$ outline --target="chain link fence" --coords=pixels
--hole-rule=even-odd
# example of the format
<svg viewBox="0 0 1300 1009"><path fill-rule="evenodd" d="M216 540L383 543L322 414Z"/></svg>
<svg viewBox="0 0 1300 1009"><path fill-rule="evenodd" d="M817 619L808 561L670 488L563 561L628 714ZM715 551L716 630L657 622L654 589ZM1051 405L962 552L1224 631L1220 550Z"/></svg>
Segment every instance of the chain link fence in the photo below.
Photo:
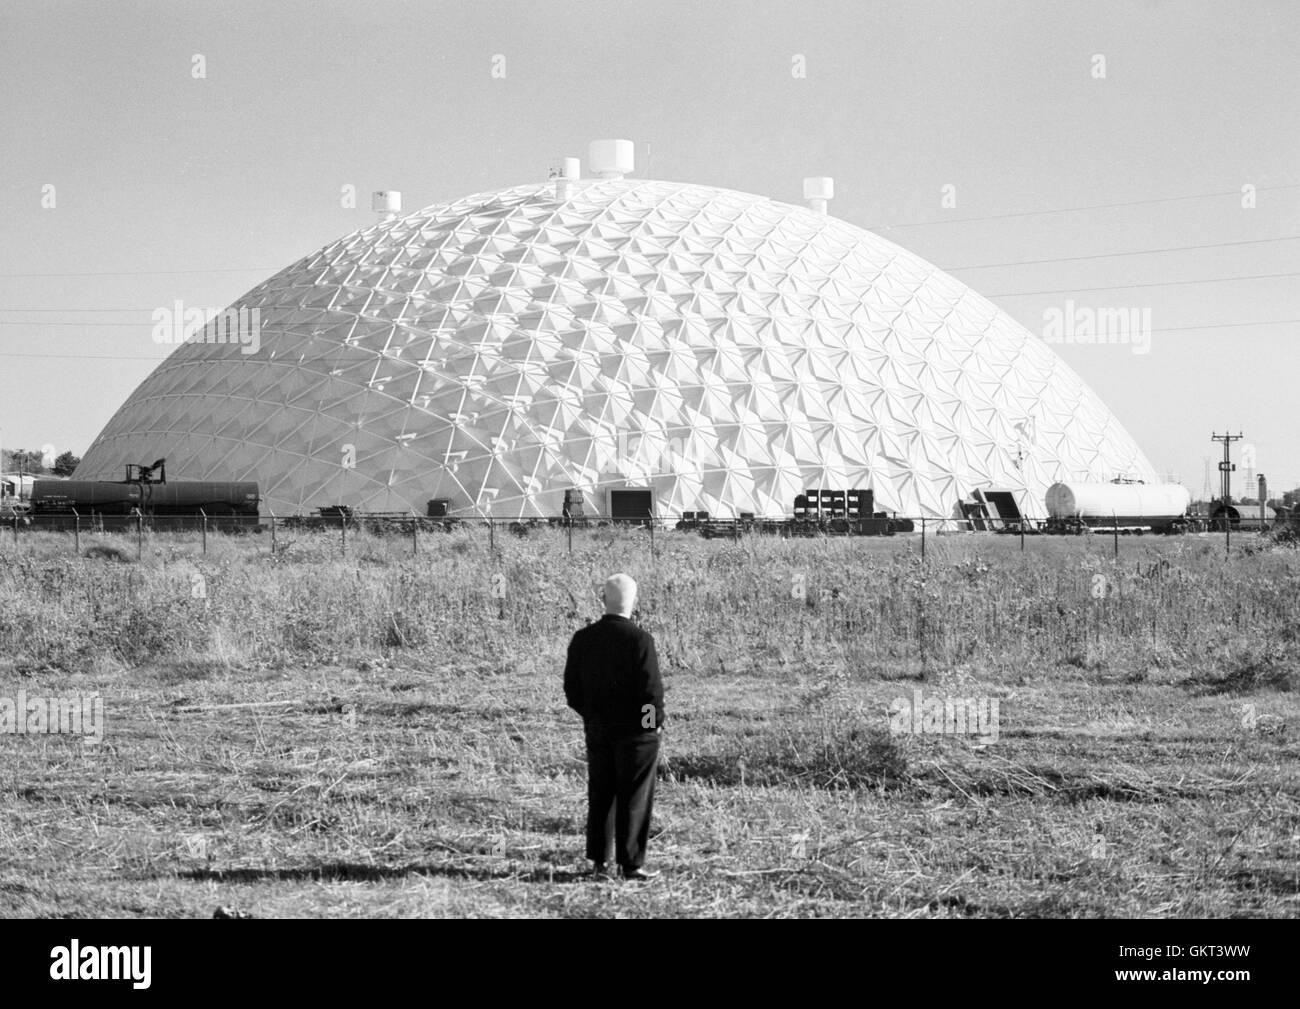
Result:
<svg viewBox="0 0 1300 1009"><path fill-rule="evenodd" d="M717 518L688 512L684 518L609 519L592 517L498 518L425 517L408 514L353 513L338 508L321 514L284 516L95 514L40 514L16 511L0 514L0 543L19 550L25 541L42 542L44 552L80 554L95 544L142 558L148 543L165 539L173 549L207 555L211 542L241 539L252 549L276 553L308 538L319 545L333 540L336 555L345 556L361 542L376 541L419 555L422 539L450 535L483 541L493 550L512 540L547 534L563 536L570 551L602 530L641 530L651 555L656 551L656 539L682 535L739 542L750 537L803 538L831 537L902 540L925 557L941 539L952 536L1012 538L1022 551L1032 551L1034 542L1078 536L1106 542L1118 558L1122 542L1134 536L1164 536L1149 529L1096 526L1054 527L1039 521L975 523L968 519L876 515L868 519L823 515L798 518L744 514L738 518ZM1269 530L1228 530L1216 531L1230 551L1232 540L1268 534ZM1191 528L1181 535L1204 536L1205 529Z"/></svg>

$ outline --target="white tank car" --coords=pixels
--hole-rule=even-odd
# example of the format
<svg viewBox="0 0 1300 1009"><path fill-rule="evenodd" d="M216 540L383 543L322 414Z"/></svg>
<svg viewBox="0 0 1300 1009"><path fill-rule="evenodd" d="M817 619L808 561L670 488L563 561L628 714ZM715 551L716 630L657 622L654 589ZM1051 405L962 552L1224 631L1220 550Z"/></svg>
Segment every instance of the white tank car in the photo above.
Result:
<svg viewBox="0 0 1300 1009"><path fill-rule="evenodd" d="M1190 502L1190 495L1186 488L1178 484L1108 483L1058 483L1049 487L1044 498L1050 521L1057 523L1096 526L1145 527L1154 528L1167 527L1181 520L1187 512Z"/></svg>

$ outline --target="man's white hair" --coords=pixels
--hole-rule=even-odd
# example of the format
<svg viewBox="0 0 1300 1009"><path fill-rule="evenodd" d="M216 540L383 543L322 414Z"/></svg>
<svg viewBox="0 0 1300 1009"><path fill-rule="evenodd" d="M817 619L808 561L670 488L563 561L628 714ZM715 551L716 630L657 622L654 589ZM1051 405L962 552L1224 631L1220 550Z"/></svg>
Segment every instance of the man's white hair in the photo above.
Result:
<svg viewBox="0 0 1300 1009"><path fill-rule="evenodd" d="M637 582L627 574L617 573L607 578L603 585L602 596L606 613L630 616L634 610L637 594Z"/></svg>

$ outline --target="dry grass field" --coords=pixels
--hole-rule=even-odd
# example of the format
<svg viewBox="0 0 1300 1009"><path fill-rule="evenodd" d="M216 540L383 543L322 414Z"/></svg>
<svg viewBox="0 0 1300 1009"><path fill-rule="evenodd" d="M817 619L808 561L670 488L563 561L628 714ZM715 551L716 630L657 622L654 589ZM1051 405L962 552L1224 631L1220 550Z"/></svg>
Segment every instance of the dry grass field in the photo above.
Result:
<svg viewBox="0 0 1300 1009"><path fill-rule="evenodd" d="M265 536L210 537L205 557L195 536L148 536L138 562L133 539L83 537L78 557L67 534L0 537L0 698L98 694L105 700L102 744L66 735L0 734L0 915L210 917L219 906L258 916L946 916L1297 916L1300 900L1300 550L1239 538L1226 561L1221 538L1124 538L1116 561L1108 537L1017 540L989 535L930 537L922 564L918 538L705 541L691 534L646 532L600 529L575 534L571 555L561 532L499 537L490 551L484 530L424 535L414 556L409 538L354 537L340 559L336 534L282 534L274 555ZM650 885L590 881L581 874L585 776L580 727L559 689L568 636L598 611L595 588L616 569L641 581L640 621L656 635L669 708L650 862L665 875ZM891 701L922 696L997 700L997 736L890 732Z"/></svg>

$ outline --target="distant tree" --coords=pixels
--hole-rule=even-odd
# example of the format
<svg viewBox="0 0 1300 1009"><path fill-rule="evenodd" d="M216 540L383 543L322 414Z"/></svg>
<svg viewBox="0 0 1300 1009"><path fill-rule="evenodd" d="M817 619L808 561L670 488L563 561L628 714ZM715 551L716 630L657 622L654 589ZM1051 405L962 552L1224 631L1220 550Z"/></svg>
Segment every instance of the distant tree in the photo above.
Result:
<svg viewBox="0 0 1300 1009"><path fill-rule="evenodd" d="M0 466L5 472L14 473L41 473L45 471L42 462L42 452L29 450L15 449L13 450L5 450L3 462Z"/></svg>
<svg viewBox="0 0 1300 1009"><path fill-rule="evenodd" d="M71 451L66 451L55 458L52 472L56 475L61 476L71 476L81 461L80 457L75 456Z"/></svg>
<svg viewBox="0 0 1300 1009"><path fill-rule="evenodd" d="M1282 496L1282 502L1288 507L1295 507L1300 504L1300 487L1286 492Z"/></svg>

